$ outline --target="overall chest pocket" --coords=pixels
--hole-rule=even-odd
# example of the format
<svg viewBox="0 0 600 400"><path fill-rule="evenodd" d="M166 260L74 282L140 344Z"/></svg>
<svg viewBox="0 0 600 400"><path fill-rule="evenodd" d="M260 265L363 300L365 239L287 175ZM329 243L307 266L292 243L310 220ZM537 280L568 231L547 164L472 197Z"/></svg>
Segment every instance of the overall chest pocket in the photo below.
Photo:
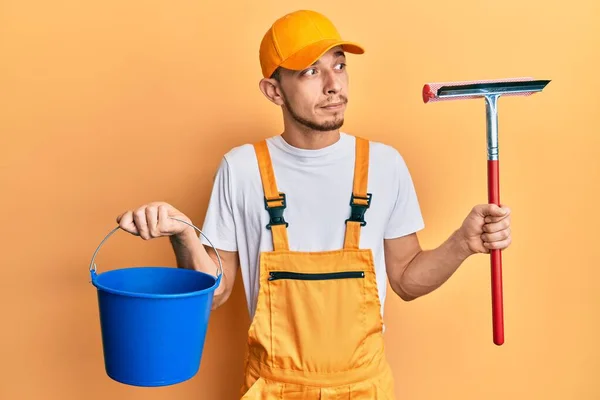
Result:
<svg viewBox="0 0 600 400"><path fill-rule="evenodd" d="M366 319L366 298L365 271L355 270L324 272L297 272L280 270L268 272L268 283L271 308L270 312L272 336L272 360L274 368L329 373L346 371L356 367L365 359L363 344L367 334Z"/></svg>

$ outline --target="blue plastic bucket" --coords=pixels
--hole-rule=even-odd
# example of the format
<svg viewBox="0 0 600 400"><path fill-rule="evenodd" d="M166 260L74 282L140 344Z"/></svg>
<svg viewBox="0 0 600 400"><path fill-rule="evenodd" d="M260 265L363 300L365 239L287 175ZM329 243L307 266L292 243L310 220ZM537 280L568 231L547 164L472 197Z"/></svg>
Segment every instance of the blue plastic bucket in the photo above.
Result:
<svg viewBox="0 0 600 400"><path fill-rule="evenodd" d="M135 267L119 269L97 274L94 260L101 246L119 227L108 234L96 249L90 264L91 282L97 289L99 312L105 371L110 378L121 383L136 386L163 386L176 384L191 379L199 370L215 291L222 278L222 263L217 251L219 266L216 277L206 273L174 267ZM185 221L173 218L192 227L206 237L197 227Z"/></svg>

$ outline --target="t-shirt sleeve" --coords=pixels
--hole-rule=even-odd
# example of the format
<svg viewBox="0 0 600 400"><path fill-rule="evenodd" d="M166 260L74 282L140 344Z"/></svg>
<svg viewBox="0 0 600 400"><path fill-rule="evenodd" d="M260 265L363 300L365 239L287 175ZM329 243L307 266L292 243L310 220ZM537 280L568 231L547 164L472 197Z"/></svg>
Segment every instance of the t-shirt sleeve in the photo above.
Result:
<svg viewBox="0 0 600 400"><path fill-rule="evenodd" d="M236 230L233 208L232 193L231 189L232 181L231 171L225 156L221 161L214 178L212 189L202 230L211 242L201 235L202 243L209 246L214 245L218 250L231 251L237 251Z"/></svg>
<svg viewBox="0 0 600 400"><path fill-rule="evenodd" d="M397 152L395 152L394 162L395 166L395 181L397 191L397 195L394 206L384 233L384 239L391 239L407 235L418 231L424 228L424 222L413 181L408 168L402 156Z"/></svg>

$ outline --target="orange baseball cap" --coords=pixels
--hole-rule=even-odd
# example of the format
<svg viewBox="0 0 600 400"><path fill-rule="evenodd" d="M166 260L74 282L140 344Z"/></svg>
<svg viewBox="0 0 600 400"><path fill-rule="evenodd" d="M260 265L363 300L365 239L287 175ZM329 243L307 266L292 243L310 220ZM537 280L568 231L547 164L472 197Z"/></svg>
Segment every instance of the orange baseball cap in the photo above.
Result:
<svg viewBox="0 0 600 400"><path fill-rule="evenodd" d="M326 17L318 12L307 10L298 10L277 19L266 33L261 41L259 55L263 77L268 78L280 66L288 69L299 70L309 67L330 49L336 46L342 46L344 51L355 54L364 54L364 48L356 43L343 40L333 23Z"/></svg>

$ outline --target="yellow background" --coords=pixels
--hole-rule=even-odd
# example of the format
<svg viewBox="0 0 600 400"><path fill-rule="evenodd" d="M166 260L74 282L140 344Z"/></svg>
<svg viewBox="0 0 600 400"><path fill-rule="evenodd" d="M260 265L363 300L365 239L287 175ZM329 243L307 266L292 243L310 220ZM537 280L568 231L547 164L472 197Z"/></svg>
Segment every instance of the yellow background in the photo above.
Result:
<svg viewBox="0 0 600 400"><path fill-rule="evenodd" d="M513 246L504 253L505 346L492 345L488 256L473 257L437 292L409 304L390 294L386 305L387 349L397 383L398 400L485 399L591 400L600 398L598 260L599 130L600 4L597 0L555 1L379 1L375 2L319 1L3 1L0 5L0 179L2 223L0 230L2 276L0 280L0 399L31 399L150 400L235 399L241 382L243 353L248 320L240 277L230 302L212 315L201 369L194 379L173 387L146 389L116 384L104 374L95 288L89 283L88 264L95 248L114 225L117 214L152 200L169 201L201 226L214 173L222 154L233 146L281 132L281 113L259 92L258 44L273 19L301 7L328 14L346 38L361 42L368 51L362 56L349 56L350 100L344 131L392 144L404 155L415 181L427 228L419 236L425 249L438 245L457 227L473 205L486 201L485 117L483 100L422 104L420 91L425 82L529 76L552 80L545 91L532 97L503 98L500 102L500 161L501 201L513 209ZM175 265L168 239L146 242L120 231L107 242L97 259L99 272L132 265Z"/></svg>

